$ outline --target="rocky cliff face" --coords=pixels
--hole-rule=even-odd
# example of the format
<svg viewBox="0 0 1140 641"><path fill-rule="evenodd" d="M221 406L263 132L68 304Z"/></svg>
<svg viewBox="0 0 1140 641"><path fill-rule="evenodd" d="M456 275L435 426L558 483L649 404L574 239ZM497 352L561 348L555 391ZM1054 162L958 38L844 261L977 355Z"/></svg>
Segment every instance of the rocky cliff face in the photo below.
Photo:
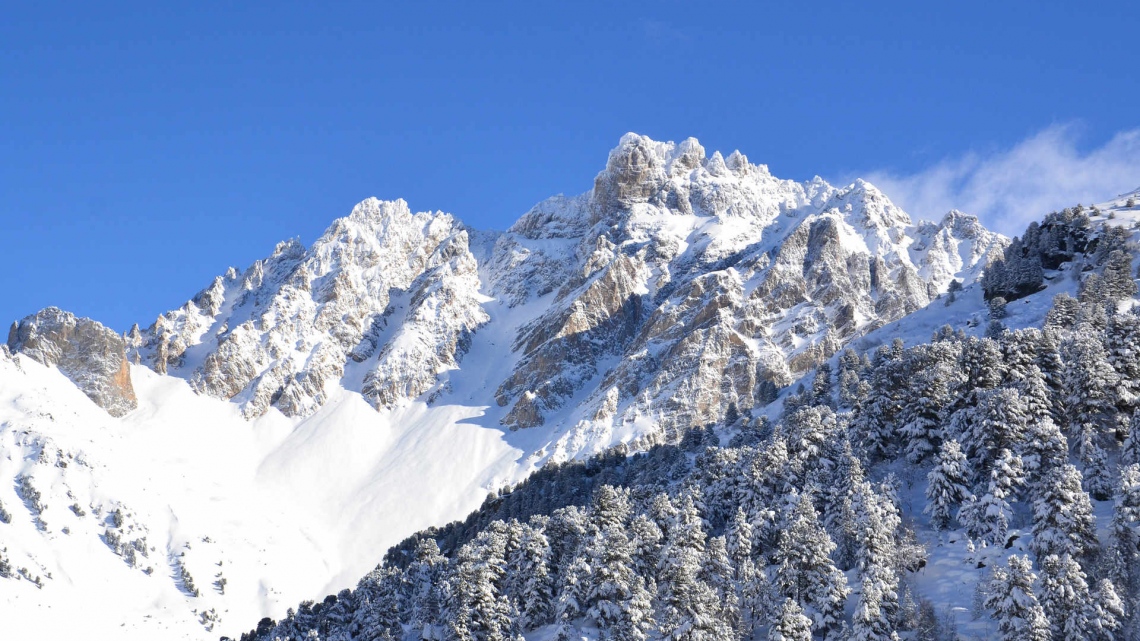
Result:
<svg viewBox="0 0 1140 641"><path fill-rule="evenodd" d="M187 377L198 392L239 402L247 416L259 416L273 406L290 416L305 416L324 403L330 385L342 384L361 392L374 406L383 407L446 387L439 375L457 366L471 332L487 321L475 259L469 250L467 231L448 214L412 213L404 201L383 202L371 198L357 205L349 216L337 220L309 249L294 240L279 244L272 255L240 273L232 268L181 308L165 314L146 330L129 332L132 357L160 371Z"/></svg>
<svg viewBox="0 0 1140 641"><path fill-rule="evenodd" d="M688 427L720 420L731 405L742 411L766 403L775 389L791 383L854 338L927 305L954 280L977 280L989 256L1000 252L1007 242L964 214L952 211L940 223L915 223L871 184L860 181L840 189L818 179L803 183L776 179L762 165L751 165L742 154L708 156L693 138L676 145L630 134L623 138L589 193L574 199L551 199L525 215L497 242L485 278L493 295L511 305L548 297L547 311L520 329L513 347L521 356L516 367L497 389L496 401L507 409L502 422L513 428L533 427L558 414L570 399L586 396L568 441L589 439L641 421L651 421L665 439L674 438Z"/></svg>
<svg viewBox="0 0 1140 641"><path fill-rule="evenodd" d="M566 448L606 439L632 425L643 425L659 439L676 439L686 428L720 420L730 406L741 412L760 405L854 338L927 305L955 279L971 283L1007 242L965 214L950 212L941 221L916 223L871 184L860 181L839 189L818 178L802 183L777 178L739 153L708 155L694 138L674 145L631 134L622 138L588 193L541 202L504 233L471 232L448 214L412 213L404 202L364 201L308 248L293 240L279 245L272 255L240 273L232 268L182 307L127 335L130 357L159 371L185 377L201 393L236 401L250 418L275 407L289 416L306 416L322 405L334 385L357 391L380 409L418 398L434 400L449 395L451 378L475 334L490 323L496 336L509 336L511 354L476 404L495 401L498 421L514 430L552 424Z"/></svg>
<svg viewBox="0 0 1140 641"><path fill-rule="evenodd" d="M80 318L52 306L11 325L4 357L8 352L17 353L49 366L55 366L94 402L113 416L121 416L137 408L137 402L125 353L126 344L123 338L114 331L90 319Z"/></svg>

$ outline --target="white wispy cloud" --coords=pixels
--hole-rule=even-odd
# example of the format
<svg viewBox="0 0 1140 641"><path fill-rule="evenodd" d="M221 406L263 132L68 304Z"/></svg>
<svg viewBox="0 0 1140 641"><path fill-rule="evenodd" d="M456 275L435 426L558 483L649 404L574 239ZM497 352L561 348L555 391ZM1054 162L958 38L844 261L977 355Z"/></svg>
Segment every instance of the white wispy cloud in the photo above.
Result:
<svg viewBox="0 0 1140 641"><path fill-rule="evenodd" d="M866 178L916 218L935 219L953 208L978 215L989 228L1010 235L1020 234L1030 221L1039 219L1046 213L1079 203L1088 204L1107 201L1119 194L1140 187L1140 129L1119 132L1100 147L1085 151L1078 149L1078 127L1069 124L1051 126L1007 149L984 154L974 153L944 160L910 175L882 171L870 173Z"/></svg>

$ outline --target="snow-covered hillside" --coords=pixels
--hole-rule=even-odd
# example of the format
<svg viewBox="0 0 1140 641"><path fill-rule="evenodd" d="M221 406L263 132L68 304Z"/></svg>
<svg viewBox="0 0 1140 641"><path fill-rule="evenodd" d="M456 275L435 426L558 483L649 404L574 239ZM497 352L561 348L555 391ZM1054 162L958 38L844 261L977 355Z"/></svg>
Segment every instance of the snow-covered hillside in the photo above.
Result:
<svg viewBox="0 0 1140 641"><path fill-rule="evenodd" d="M1008 242L963 213L951 212L936 222L915 222L868 182L835 188L819 178L803 183L778 179L740 154L707 156L696 140L663 144L632 134L624 136L588 193L541 202L504 233L472 231L447 213L412 213L404 201L365 200L308 248L290 240L244 271L231 268L185 305L122 337L124 358L84 360L97 335L105 352L115 342L95 323L50 310L15 325L0 367L0 499L11 521L0 525L0 552L13 577L0 580L0 602L19 614L4 624L19 636L61 637L79 628L118 638L212 638L356 583L392 545L414 531L461 517L479 505L489 491L518 481L546 462L586 456L625 442L635 447L679 440L689 430L764 405L853 340L875 340L914 320L924 328L949 310L966 317L980 309L977 279ZM938 300L955 279L967 287L954 306Z"/></svg>

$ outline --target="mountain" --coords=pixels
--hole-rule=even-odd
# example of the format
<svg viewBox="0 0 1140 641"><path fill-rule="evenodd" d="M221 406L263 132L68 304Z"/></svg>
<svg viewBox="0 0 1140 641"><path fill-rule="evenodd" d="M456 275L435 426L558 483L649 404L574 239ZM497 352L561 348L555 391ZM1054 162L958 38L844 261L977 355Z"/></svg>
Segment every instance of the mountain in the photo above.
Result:
<svg viewBox="0 0 1140 641"><path fill-rule="evenodd" d="M0 478L0 506L4 506L0 599L21 611L19 625L30 634L67 635L81 624L54 614L64 607L81 614L83 628L129 637L209 638L216 625L243 627L263 616L281 617L286 606L355 584L402 537L477 509L489 492L517 483L547 463L584 458L619 445L626 452L680 442L696 428L771 411L771 401L842 348L948 310L934 301L958 281L973 315L984 312L977 280L1009 243L968 215L952 211L937 222L915 222L868 182L835 187L818 178L804 183L778 179L739 153L709 155L693 138L676 145L629 134L622 138L588 193L544 200L504 232L475 231L445 213L412 213L404 201L365 200L308 247L290 240L244 271L231 268L181 307L121 336L93 321L50 308L15 323L0 359Z"/></svg>
<svg viewBox="0 0 1140 641"><path fill-rule="evenodd" d="M503 234L475 232L445 213L411 213L405 202L364 201L307 249L291 240L240 274L232 268L181 308L128 335L130 359L163 373L186 378L197 392L239 403L246 417L262 416L272 406L288 417L308 417L339 387L359 393L374 407L390 409L420 397L434 403L486 404L493 396L498 423L516 430L551 424L574 432L557 446L564 457L601 449L634 436L653 442L676 440L687 428L721 420L730 405L742 412L760 405L854 338L927 305L955 280L970 285L1007 243L972 217L952 211L937 223L917 223L866 181L836 189L819 178L802 184L773 177L763 165L751 165L741 153L709 156L694 138L673 145L629 133L614 149L590 192L574 198L557 197L536 205ZM475 340L482 351L497 351L496 380L472 380L459 365ZM624 427L651 422L654 428Z"/></svg>

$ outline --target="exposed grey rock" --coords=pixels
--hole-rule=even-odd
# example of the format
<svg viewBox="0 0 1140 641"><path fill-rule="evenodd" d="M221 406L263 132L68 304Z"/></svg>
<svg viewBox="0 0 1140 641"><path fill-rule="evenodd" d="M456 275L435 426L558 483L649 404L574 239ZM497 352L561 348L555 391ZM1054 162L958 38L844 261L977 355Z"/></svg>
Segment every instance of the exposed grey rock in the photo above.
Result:
<svg viewBox="0 0 1140 641"><path fill-rule="evenodd" d="M12 325L6 346L13 352L24 355L45 365L56 367L93 401L113 416L121 416L137 408L137 401L131 380L129 365L126 356L126 341L114 331L93 320L82 318L54 307L49 307Z"/></svg>

